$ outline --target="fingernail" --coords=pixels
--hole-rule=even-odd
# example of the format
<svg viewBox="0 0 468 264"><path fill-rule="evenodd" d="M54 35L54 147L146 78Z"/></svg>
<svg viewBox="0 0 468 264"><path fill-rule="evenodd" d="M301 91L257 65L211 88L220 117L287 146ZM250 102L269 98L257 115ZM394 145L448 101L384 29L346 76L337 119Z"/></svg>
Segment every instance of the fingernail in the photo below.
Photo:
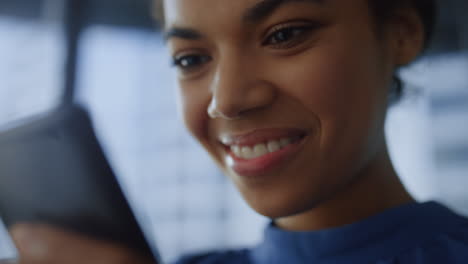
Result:
<svg viewBox="0 0 468 264"><path fill-rule="evenodd" d="M35 233L33 228L21 227L15 229L12 233L13 240L17 243L20 253L24 254L32 258L40 258L46 255L47 249L46 243L39 238Z"/></svg>

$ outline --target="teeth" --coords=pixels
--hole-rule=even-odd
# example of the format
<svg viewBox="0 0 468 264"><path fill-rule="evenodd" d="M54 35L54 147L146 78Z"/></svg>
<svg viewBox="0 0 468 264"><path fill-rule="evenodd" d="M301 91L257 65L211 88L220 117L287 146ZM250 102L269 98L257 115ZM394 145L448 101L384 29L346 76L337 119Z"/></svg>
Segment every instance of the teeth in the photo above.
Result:
<svg viewBox="0 0 468 264"><path fill-rule="evenodd" d="M254 155L254 151L249 147L245 146L241 148L241 155L239 155L243 158L248 159L252 159Z"/></svg>
<svg viewBox="0 0 468 264"><path fill-rule="evenodd" d="M270 153L273 152L277 151L281 149L281 146L279 142L277 141L269 141L267 145L267 147Z"/></svg>
<svg viewBox="0 0 468 264"><path fill-rule="evenodd" d="M279 150L292 143L292 139L288 138L283 138L279 140L272 140L265 143L261 143L256 145L252 147L245 146L241 147L236 145L230 146L231 150L235 156L245 159L252 159L260 157L269 153L275 152Z"/></svg>
<svg viewBox="0 0 468 264"><path fill-rule="evenodd" d="M240 157L241 155L241 149L240 147L235 145L236 146L232 146L231 149L231 150L236 156Z"/></svg>
<svg viewBox="0 0 468 264"><path fill-rule="evenodd" d="M254 158L256 158L264 155L269 153L269 152L266 145L264 144L256 144L254 148Z"/></svg>

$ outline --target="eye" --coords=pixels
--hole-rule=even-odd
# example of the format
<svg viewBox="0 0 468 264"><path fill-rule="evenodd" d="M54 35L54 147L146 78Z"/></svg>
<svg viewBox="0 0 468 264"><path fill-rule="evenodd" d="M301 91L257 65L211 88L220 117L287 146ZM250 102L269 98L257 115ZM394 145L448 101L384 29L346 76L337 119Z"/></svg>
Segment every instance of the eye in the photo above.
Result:
<svg viewBox="0 0 468 264"><path fill-rule="evenodd" d="M300 43L307 36L309 32L318 27L318 25L281 25L276 27L272 30L273 32L269 34L263 42L262 45L269 46L276 48L288 48Z"/></svg>
<svg viewBox="0 0 468 264"><path fill-rule="evenodd" d="M174 56L172 64L180 69L185 71L195 69L198 67L211 60L210 56L202 55L190 54L192 55Z"/></svg>

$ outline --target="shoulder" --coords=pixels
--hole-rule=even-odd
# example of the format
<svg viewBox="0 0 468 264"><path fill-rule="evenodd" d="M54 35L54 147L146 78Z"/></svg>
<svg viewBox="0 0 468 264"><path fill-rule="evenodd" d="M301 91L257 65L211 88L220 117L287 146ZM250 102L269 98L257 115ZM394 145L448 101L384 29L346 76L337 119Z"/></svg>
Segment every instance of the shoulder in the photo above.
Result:
<svg viewBox="0 0 468 264"><path fill-rule="evenodd" d="M437 264L441 263L454 264L461 264L468 263L468 219L450 212L446 222L440 222L439 224L444 227L443 230L439 230L429 235L432 232L428 231L428 236L417 245L401 252L395 257L391 258L386 261L382 262L382 264L406 263L419 264ZM426 219L426 221L438 221L435 219Z"/></svg>
<svg viewBox="0 0 468 264"><path fill-rule="evenodd" d="M219 263L226 264L250 264L249 252L246 248L242 250L234 250L214 252L209 252L201 254L189 255L185 256L178 260L175 264L221 264Z"/></svg>
<svg viewBox="0 0 468 264"><path fill-rule="evenodd" d="M467 263L468 257L468 220L466 220L464 225L457 226L446 232L444 232L425 242L418 247L402 254L402 257L420 261L415 263L449 263L458 264Z"/></svg>

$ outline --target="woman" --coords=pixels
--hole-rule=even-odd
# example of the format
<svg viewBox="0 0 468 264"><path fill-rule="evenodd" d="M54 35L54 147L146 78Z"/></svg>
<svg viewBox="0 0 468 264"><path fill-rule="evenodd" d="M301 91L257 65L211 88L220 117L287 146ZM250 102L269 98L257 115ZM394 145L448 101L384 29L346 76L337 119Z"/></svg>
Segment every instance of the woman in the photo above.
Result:
<svg viewBox="0 0 468 264"><path fill-rule="evenodd" d="M178 71L180 102L186 126L240 191L247 203L259 213L274 220L266 229L264 241L253 249L213 253L183 258L179 263L270 263L468 263L468 221L435 202L417 204L398 179L389 157L384 135L384 123L388 105L401 94L401 86L395 77L396 70L417 58L429 41L433 24L433 2L425 0L359 0L351 1L329 0L164 0L165 35ZM24 263L146 263L124 249L46 227L18 226L12 231Z"/></svg>

